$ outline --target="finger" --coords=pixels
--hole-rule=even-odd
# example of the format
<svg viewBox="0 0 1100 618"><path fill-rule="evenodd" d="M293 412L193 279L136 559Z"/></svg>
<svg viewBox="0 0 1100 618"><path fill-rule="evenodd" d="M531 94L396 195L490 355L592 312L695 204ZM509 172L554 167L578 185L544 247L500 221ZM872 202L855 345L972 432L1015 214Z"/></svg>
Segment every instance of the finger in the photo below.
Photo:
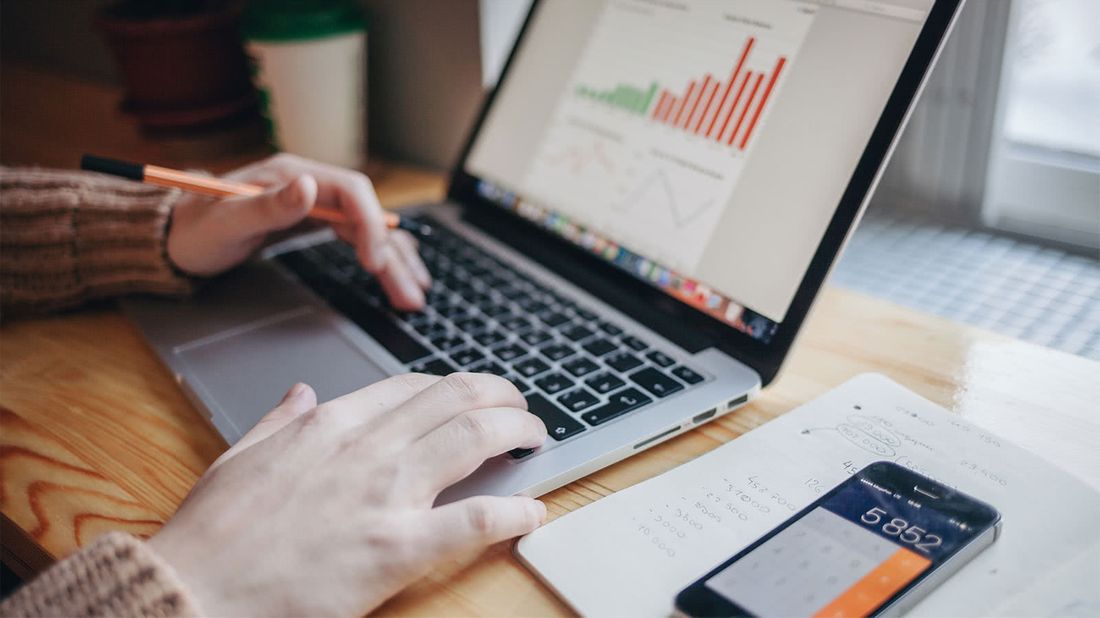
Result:
<svg viewBox="0 0 1100 618"><path fill-rule="evenodd" d="M264 184L274 184L299 174L309 174L316 180L318 190L316 196L318 205L335 208L341 211L349 220L345 225L353 230L353 237L347 239L356 249L357 255L365 268L372 273L383 269L385 256L383 249L387 231L382 208L370 180L359 172L287 154L280 154L251 166L235 171L226 177Z"/></svg>
<svg viewBox="0 0 1100 618"><path fill-rule="evenodd" d="M319 187L318 200L323 204L336 206L348 219L346 226L351 228L352 238L348 239L355 248L362 265L370 272L376 272L385 267L386 256L383 249L386 244L388 232L382 207L370 180L362 173L303 160L300 165L318 178Z"/></svg>
<svg viewBox="0 0 1100 618"><path fill-rule="evenodd" d="M242 237L251 237L291 227L304 219L317 201L318 186L316 181L311 175L301 175L278 188L253 197L225 199L227 229L234 230Z"/></svg>
<svg viewBox="0 0 1100 618"><path fill-rule="evenodd" d="M214 462L212 468L235 456L246 449L272 435L306 412L317 406L316 393L309 385L298 383L293 386L284 396L280 403L266 415L233 446Z"/></svg>
<svg viewBox="0 0 1100 618"><path fill-rule="evenodd" d="M399 444L410 444L429 432L464 412L485 408L512 408L527 409L527 401L510 381L492 374L454 373L445 377L411 397L379 422L372 430Z"/></svg>
<svg viewBox="0 0 1100 618"><path fill-rule="evenodd" d="M424 289L420 286L404 261L397 254L397 249L391 244L386 247L387 255L385 268L376 275L386 296L394 308L403 311L419 311L424 307L425 301Z"/></svg>
<svg viewBox="0 0 1100 618"><path fill-rule="evenodd" d="M421 479L428 494L426 498L433 500L439 492L471 474L487 459L517 448L538 448L547 438L546 426L539 418L523 409L511 408L481 408L462 413L428 433L411 445L406 451L411 466L415 468L412 478Z"/></svg>
<svg viewBox="0 0 1100 618"><path fill-rule="evenodd" d="M431 276L419 253L417 240L409 233L403 230L398 230L391 233L391 241L397 249L398 253L421 288L427 290L431 284Z"/></svg>
<svg viewBox="0 0 1100 618"><path fill-rule="evenodd" d="M429 550L437 560L451 558L467 552L479 550L496 543L529 533L539 527L546 518L546 507L541 501L521 496L505 497L477 496L432 509L427 515L425 523L425 537L433 539L434 544Z"/></svg>
<svg viewBox="0 0 1100 618"><path fill-rule="evenodd" d="M368 423L392 411L426 389L443 379L438 376L415 373L409 373L393 376L338 398L326 405L338 406L350 410L349 414L353 415L355 424Z"/></svg>

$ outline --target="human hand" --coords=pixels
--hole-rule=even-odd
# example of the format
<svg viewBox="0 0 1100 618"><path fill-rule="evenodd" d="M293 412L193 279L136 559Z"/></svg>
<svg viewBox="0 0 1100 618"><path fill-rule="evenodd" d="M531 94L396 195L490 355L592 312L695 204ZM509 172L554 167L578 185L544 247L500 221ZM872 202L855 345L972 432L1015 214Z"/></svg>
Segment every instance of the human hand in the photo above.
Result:
<svg viewBox="0 0 1100 618"><path fill-rule="evenodd" d="M474 497L433 509L439 491L472 473L486 458L517 448L535 448L547 438L544 423L526 411L526 401L509 381L487 374L453 374L445 378L408 374L391 378L319 406L310 387L296 384L277 407L210 467L169 522L149 542L186 584L206 614L214 616L360 616L424 574L437 563L534 530L545 517L545 505L528 497Z"/></svg>
<svg viewBox="0 0 1100 618"><path fill-rule="evenodd" d="M280 154L224 175L225 179L264 186L271 190L254 197L213 198L188 194L181 197L174 208L167 243L168 257L177 268L191 275L208 276L222 272L242 262L263 245L270 233L287 229L301 222L314 205L341 211L349 221L331 225L338 236L355 247L358 258L365 269L378 277L384 291L395 308L402 310L420 310L425 302L424 292L430 284L430 276L417 251L417 241L404 230L387 230L380 205L368 177L355 171L323 164L287 154Z"/></svg>

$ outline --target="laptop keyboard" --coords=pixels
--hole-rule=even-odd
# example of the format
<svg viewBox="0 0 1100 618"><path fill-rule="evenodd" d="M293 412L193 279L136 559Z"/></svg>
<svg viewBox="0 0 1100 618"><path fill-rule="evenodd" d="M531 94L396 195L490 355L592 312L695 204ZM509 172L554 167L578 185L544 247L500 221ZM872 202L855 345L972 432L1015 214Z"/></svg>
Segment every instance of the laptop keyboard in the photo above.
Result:
<svg viewBox="0 0 1100 618"><path fill-rule="evenodd" d="M425 221L433 226L433 235L421 240L420 252L434 279L425 310L417 313L399 313L389 308L377 281L360 267L352 249L338 240L279 255L277 259L331 306L357 324L413 371L441 375L462 371L493 373L512 381L526 397L531 411L543 420L552 439L562 441L704 381L702 375L614 323L536 281L431 220ZM533 451L516 449L511 456L522 459Z"/></svg>

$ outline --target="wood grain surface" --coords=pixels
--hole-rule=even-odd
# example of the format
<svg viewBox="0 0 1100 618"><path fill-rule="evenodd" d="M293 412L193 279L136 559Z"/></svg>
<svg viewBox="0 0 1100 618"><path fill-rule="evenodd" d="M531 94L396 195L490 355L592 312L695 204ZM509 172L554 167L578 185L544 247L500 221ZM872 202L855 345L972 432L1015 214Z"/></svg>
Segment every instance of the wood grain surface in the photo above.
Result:
<svg viewBox="0 0 1100 618"><path fill-rule="evenodd" d="M144 537L154 533L171 514L207 465L223 451L226 445L191 406L132 325L109 304L64 315L5 323L0 328L0 530L5 562L27 574L80 547L107 530L122 529ZM784 372L758 399L737 412L544 496L553 518L692 459L863 372L877 371L984 427L1039 453L1100 488L1100 451L1094 447L1100 432L1100 364L1005 338L843 290L827 287ZM125 121L109 119L117 93L107 88L4 67L0 158L4 163L64 166L72 154L87 150L147 161L157 149L138 135L127 135ZM569 610L517 563L505 542L478 556L444 565L382 607L379 613L421 615L561 615ZM382 201L389 206L439 197L444 189L441 175L398 166L379 166L373 176ZM51 102L79 100L79 106L116 124L116 132L77 134L88 144L74 147L43 118L71 116L71 107ZM26 126L50 133L36 136Z"/></svg>

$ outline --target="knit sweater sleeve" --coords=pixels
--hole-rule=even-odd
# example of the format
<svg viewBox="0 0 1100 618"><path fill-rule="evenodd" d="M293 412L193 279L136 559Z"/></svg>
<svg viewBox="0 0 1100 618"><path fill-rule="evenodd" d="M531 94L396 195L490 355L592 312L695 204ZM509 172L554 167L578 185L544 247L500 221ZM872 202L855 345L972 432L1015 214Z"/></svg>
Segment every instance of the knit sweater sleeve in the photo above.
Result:
<svg viewBox="0 0 1100 618"><path fill-rule="evenodd" d="M112 532L101 537L88 547L58 563L18 590L0 604L0 615L14 618L114 616L124 617L135 616L174 618L197 616L201 613L197 604L176 576L172 568L140 540L120 532Z"/></svg>
<svg viewBox="0 0 1100 618"><path fill-rule="evenodd" d="M179 296L191 292L191 280L177 272L167 259L165 241L172 207L180 192L146 186L90 173L0 167L0 309L6 315L44 312L71 307L93 299L133 293Z"/></svg>

